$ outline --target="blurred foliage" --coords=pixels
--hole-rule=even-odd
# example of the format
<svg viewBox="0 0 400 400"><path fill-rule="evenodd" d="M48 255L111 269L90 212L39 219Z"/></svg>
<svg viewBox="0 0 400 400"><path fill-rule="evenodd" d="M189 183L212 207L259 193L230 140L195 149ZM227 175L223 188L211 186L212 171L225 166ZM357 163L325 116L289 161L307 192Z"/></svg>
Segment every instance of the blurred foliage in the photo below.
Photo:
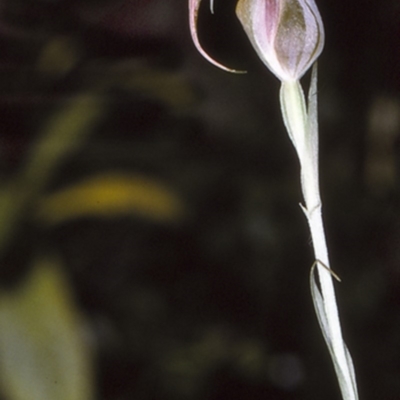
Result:
<svg viewBox="0 0 400 400"><path fill-rule="evenodd" d="M55 224L83 217L115 217L116 215L143 214L145 218L172 222L180 220L184 212L184 206L179 198L161 185L139 176L130 177L116 174L105 174L85 180L72 187L51 195L42 202L39 207L38 216L42 223Z"/></svg>
<svg viewBox="0 0 400 400"><path fill-rule="evenodd" d="M0 12L0 167L0 400L93 399L106 400L149 399L337 399L338 389L313 311L308 286L308 269L312 264L305 223L298 206L300 198L297 161L280 120L277 97L279 84L258 61L233 14L235 0L216 1L214 16L204 7L200 13L200 35L205 47L220 61L250 72L240 77L215 70L196 53L189 39L186 4L180 0L3 0ZM327 31L327 44L320 61L321 184L332 262L343 281L337 290L346 338L356 364L362 399L399 399L400 324L397 316L400 302L399 131L400 53L398 49L399 17L397 1L345 3L328 0L319 3Z"/></svg>
<svg viewBox="0 0 400 400"><path fill-rule="evenodd" d="M36 260L26 281L14 291L0 293L0 352L2 356L0 360L0 374L2 391L11 399L21 400L32 399L52 399L85 400L93 398L93 369L91 363L92 358L89 347L82 332L83 326L71 295L68 281L62 272L58 261L48 257Z"/></svg>

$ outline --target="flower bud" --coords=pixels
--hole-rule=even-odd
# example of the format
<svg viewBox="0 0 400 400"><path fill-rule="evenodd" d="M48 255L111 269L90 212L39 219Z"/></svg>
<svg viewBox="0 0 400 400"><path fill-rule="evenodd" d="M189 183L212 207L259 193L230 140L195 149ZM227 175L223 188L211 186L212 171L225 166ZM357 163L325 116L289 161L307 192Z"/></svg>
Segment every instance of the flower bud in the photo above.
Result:
<svg viewBox="0 0 400 400"><path fill-rule="evenodd" d="M253 46L261 59L272 72L282 81L291 81L300 79L306 72L318 57L322 51L324 43L324 30L322 20L314 0L239 0L236 11L238 17Z"/></svg>

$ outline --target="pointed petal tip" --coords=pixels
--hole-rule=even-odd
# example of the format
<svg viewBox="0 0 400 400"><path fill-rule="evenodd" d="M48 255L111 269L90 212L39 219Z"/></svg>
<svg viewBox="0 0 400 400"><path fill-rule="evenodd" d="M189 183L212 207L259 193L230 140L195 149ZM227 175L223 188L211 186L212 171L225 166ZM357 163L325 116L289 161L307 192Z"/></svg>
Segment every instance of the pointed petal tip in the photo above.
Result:
<svg viewBox="0 0 400 400"><path fill-rule="evenodd" d="M210 0L210 11L213 15L214 13L214 0Z"/></svg>
<svg viewBox="0 0 400 400"><path fill-rule="evenodd" d="M196 48L203 57L212 64L217 67L225 71L232 73L239 74L244 74L248 72L246 71L238 70L227 67L217 61L210 56L208 54L202 47L199 40L198 36L197 27L197 23L198 13L201 1L202 0L189 0L189 14L190 32L194 43ZM214 12L213 7L213 0L210 0L210 9L212 13Z"/></svg>
<svg viewBox="0 0 400 400"><path fill-rule="evenodd" d="M245 74L248 72L245 70L239 70L231 68L228 67L220 63L213 58L202 48L200 44L197 39L197 44L195 40L194 42L197 49L202 56L209 62L213 65L222 70L230 73L239 74Z"/></svg>

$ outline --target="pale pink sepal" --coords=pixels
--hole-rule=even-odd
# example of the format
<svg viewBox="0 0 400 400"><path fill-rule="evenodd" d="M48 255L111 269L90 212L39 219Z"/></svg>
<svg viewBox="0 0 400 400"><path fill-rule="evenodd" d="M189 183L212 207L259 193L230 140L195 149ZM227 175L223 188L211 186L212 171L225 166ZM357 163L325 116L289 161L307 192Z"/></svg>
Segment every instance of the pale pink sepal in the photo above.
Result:
<svg viewBox="0 0 400 400"><path fill-rule="evenodd" d="M237 15L243 27L260 58L273 73L282 81L290 81L300 79L316 60L322 51L324 43L324 30L322 20L314 0L239 0L236 10Z"/></svg>
<svg viewBox="0 0 400 400"><path fill-rule="evenodd" d="M247 71L242 71L229 68L218 62L210 56L208 54L202 47L199 41L197 29L197 24L198 14L200 6L201 0L189 0L189 16L190 30L193 42L194 42L195 46L202 56L212 64L219 68L228 72L235 73L244 73ZM210 0L210 9L213 13L213 0Z"/></svg>

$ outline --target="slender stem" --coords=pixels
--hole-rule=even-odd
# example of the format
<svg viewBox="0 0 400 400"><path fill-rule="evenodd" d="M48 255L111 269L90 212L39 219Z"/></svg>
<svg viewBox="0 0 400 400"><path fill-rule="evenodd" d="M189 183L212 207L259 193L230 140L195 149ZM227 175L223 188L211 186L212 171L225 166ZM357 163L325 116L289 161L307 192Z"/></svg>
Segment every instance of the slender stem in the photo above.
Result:
<svg viewBox="0 0 400 400"><path fill-rule="evenodd" d="M317 116L313 111L308 115L303 91L299 81L282 82L280 97L283 118L290 137L297 151L301 167L301 184L305 203L302 207L308 221L312 239L315 257L329 268L329 260L322 216L318 177L318 137ZM317 262L317 267L322 295L324 312L326 319L330 348L344 399L355 400L358 395L347 388L352 387L351 380L352 372L347 357L345 345L342 336L332 277L329 271ZM316 97L314 105L316 114ZM343 378L346 382L343 386Z"/></svg>
<svg viewBox="0 0 400 400"><path fill-rule="evenodd" d="M353 368L352 364L350 364L346 354L347 350L343 340L340 321L336 301L332 275L327 269L317 262L317 267L320 285L323 298L323 305L327 322L327 327L329 331L330 344L331 346L330 350L338 377L344 400L355 400L358 398L356 390L354 387L355 382L352 382ZM309 209L306 203L304 211L308 221L314 249L315 259L323 262L329 268L329 260L322 217L321 206L320 202L316 208ZM316 200L319 197L319 193L315 193Z"/></svg>
<svg viewBox="0 0 400 400"><path fill-rule="evenodd" d="M335 353L340 361L346 362L344 346L336 301L332 277L328 270L317 263L317 266L321 289L323 295L326 315L329 322L329 327L331 332L332 344ZM317 207L310 211L307 210L306 215L309 225L314 249L315 259L323 262L326 266L330 267L321 210L321 204Z"/></svg>

